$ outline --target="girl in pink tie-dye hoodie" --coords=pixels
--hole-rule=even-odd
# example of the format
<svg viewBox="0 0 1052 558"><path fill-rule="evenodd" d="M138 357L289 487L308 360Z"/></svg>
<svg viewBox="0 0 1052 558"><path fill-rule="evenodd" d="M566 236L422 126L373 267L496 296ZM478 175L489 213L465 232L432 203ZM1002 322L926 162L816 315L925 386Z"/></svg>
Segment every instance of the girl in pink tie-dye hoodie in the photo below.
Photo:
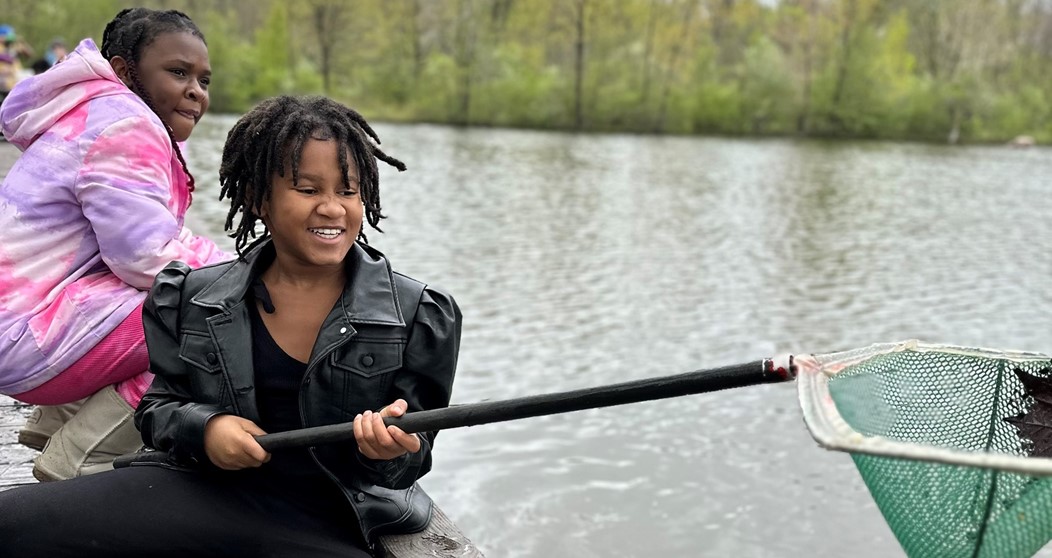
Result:
<svg viewBox="0 0 1052 558"><path fill-rule="evenodd" d="M105 29L101 53L90 39L83 41L64 61L16 86L0 108L0 119L7 139L24 151L0 186L0 392L30 403L57 406L91 396L73 419L91 411L93 399L104 391L111 411L118 395L129 408L137 405L150 380L141 320L142 303L156 273L175 259L196 267L230 258L209 240L193 236L183 223L194 186L179 149L207 108L210 71L204 37L188 17L176 11L161 12L139 8L121 12ZM91 458L70 457L73 472L34 470L38 478L75 476L91 469ZM39 470L60 441L56 432L37 464ZM93 452L92 442L79 439L66 443ZM72 419L60 430L75 426ZM123 413L119 427L127 427Z"/></svg>

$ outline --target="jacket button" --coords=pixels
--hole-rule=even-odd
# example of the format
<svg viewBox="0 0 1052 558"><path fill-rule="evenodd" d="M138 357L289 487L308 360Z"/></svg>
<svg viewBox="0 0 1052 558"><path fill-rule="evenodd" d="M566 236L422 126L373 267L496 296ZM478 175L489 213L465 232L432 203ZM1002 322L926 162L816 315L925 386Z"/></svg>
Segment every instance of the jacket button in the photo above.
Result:
<svg viewBox="0 0 1052 558"><path fill-rule="evenodd" d="M365 497L364 493L360 492L356 493L355 493L354 497L355 501L360 503L364 502L366 498Z"/></svg>
<svg viewBox="0 0 1052 558"><path fill-rule="evenodd" d="M210 352L206 355L206 359L209 364L216 364L218 360L217 356L214 352Z"/></svg>
<svg viewBox="0 0 1052 558"><path fill-rule="evenodd" d="M363 366L368 367L374 364L374 358L371 354L367 354L360 357L360 362Z"/></svg>

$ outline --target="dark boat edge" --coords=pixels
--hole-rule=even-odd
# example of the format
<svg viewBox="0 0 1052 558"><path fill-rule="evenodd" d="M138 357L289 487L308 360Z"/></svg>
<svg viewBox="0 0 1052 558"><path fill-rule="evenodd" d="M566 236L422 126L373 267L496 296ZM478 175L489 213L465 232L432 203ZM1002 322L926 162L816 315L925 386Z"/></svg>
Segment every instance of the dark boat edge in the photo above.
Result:
<svg viewBox="0 0 1052 558"><path fill-rule="evenodd" d="M460 531L456 525L436 504L434 508L431 522L425 530L414 534L381 536L380 546L386 558L404 558L425 556L439 558L484 558L480 550ZM0 491L37 482L32 473L33 460L39 452L17 444L17 433L33 407L0 395Z"/></svg>

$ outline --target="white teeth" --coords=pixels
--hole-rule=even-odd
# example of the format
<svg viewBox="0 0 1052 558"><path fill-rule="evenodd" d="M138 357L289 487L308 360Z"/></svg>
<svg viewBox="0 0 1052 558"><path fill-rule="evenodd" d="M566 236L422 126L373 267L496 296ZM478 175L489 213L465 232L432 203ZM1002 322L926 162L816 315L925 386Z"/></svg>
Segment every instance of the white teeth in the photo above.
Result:
<svg viewBox="0 0 1052 558"><path fill-rule="evenodd" d="M314 228L309 230L315 234L321 236L325 238L334 238L338 236L342 233L342 229L326 228Z"/></svg>

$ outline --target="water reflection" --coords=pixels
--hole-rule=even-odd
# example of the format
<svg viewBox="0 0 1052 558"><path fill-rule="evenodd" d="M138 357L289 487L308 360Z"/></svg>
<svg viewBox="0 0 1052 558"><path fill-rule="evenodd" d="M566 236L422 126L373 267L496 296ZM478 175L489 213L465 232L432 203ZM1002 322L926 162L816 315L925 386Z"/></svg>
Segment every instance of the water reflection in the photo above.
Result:
<svg viewBox="0 0 1052 558"><path fill-rule="evenodd" d="M456 295L467 321L454 400L467 402L578 388L757 359L780 351L823 352L909 338L1009 349L1052 350L1051 234L1046 209L1052 152L991 147L958 148L886 143L840 143L557 134L531 131L465 130L423 125L378 125L385 150L410 165L406 174L382 169L386 233L369 237L404 272L444 286ZM441 505L490 556L884 556L902 554L846 456L817 449L802 424L791 385L752 388L447 432L440 435L434 471L423 483ZM201 187L193 209L195 227L218 236L225 213L213 199L220 147L232 119L212 116L191 142L190 159Z"/></svg>

